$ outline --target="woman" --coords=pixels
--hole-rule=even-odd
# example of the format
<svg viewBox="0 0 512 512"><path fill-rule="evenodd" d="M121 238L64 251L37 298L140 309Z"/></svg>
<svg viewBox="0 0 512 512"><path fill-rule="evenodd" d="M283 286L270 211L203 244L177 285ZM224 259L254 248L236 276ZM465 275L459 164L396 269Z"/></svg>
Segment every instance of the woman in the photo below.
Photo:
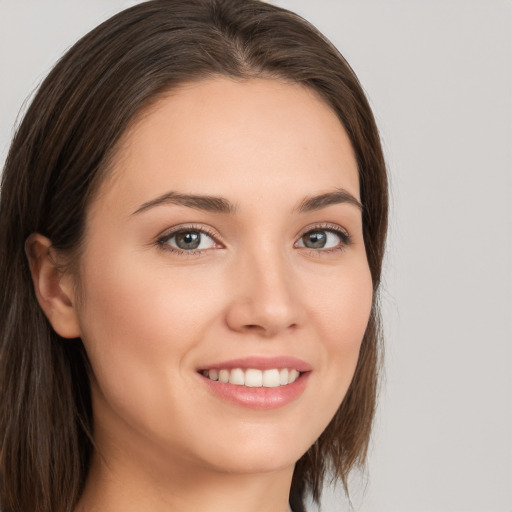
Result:
<svg viewBox="0 0 512 512"><path fill-rule="evenodd" d="M41 86L14 139L4 169L0 212L1 282L1 506L3 511L228 510L302 511L307 493L318 499L324 477L332 474L345 484L351 467L364 462L375 404L379 335L377 298L387 219L386 169L373 116L355 75L339 53L311 26L291 12L253 0L156 0L132 7L97 27L68 51Z"/></svg>

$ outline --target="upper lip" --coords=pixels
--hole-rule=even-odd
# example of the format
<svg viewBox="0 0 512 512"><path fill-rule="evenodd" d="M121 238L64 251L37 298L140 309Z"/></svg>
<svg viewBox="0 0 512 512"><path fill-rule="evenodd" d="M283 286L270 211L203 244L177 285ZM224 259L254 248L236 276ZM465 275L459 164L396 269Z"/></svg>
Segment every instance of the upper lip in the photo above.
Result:
<svg viewBox="0 0 512 512"><path fill-rule="evenodd" d="M255 356L233 359L227 361L217 362L201 366L198 371L216 369L233 369L237 368L246 369L258 369L262 370L273 369L282 369L286 368L291 369L295 369L301 372L312 371L312 366L308 363L298 358L289 356L265 357Z"/></svg>

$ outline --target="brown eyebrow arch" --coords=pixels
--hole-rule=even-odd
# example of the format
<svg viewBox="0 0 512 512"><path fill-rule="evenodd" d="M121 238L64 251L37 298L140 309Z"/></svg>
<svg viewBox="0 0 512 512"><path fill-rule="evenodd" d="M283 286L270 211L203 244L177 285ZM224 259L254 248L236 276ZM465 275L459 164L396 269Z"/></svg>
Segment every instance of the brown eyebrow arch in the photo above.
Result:
<svg viewBox="0 0 512 512"><path fill-rule="evenodd" d="M350 192L342 188L339 188L334 191L311 197L305 198L300 204L297 209L298 212L303 213L318 210L334 204L347 203L356 206L359 210L363 210L363 206L360 201L353 196Z"/></svg>
<svg viewBox="0 0 512 512"><path fill-rule="evenodd" d="M160 196L141 205L133 214L134 215L142 212L154 207L169 204L173 204L216 213L234 213L236 209L235 205L234 205L224 198L215 196L203 195L185 194L173 192L169 192Z"/></svg>

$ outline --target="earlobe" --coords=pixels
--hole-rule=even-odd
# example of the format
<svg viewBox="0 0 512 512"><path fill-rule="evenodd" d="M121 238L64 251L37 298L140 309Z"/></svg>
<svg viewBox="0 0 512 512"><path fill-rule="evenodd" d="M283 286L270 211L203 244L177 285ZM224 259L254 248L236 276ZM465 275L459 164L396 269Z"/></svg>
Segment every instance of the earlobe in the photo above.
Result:
<svg viewBox="0 0 512 512"><path fill-rule="evenodd" d="M72 276L59 269L55 251L49 239L37 233L34 233L27 238L25 245L25 250L29 263L33 283L37 299L42 309L56 332L64 338L75 338L80 337L80 329L76 310L75 295Z"/></svg>

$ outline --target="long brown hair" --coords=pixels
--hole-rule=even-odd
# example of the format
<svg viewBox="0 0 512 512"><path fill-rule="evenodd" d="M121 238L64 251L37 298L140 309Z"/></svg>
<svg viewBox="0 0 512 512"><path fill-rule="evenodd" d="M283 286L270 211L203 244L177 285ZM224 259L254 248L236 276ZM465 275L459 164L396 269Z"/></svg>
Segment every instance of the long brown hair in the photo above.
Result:
<svg viewBox="0 0 512 512"><path fill-rule="evenodd" d="M297 15L283 9L254 0L150 0L119 13L86 35L65 54L41 85L14 137L4 168L0 204L0 508L5 512L71 512L84 488L93 449L92 414L86 353L80 340L64 340L55 333L37 303L24 251L25 240L33 231L46 235L57 249L79 257L87 205L104 176L117 143L134 116L168 90L180 84L217 75L245 78L266 76L302 84L316 91L337 114L350 138L358 164L366 249L374 287L374 302L354 378L339 410L318 440L296 464L289 501L296 512L303 511L303 497L309 492L318 500L324 478L331 473L346 486L348 472L356 465L364 465L375 407L380 349L378 294L387 222L387 189L386 172L378 133L370 107L355 75L340 53L312 26Z"/></svg>

